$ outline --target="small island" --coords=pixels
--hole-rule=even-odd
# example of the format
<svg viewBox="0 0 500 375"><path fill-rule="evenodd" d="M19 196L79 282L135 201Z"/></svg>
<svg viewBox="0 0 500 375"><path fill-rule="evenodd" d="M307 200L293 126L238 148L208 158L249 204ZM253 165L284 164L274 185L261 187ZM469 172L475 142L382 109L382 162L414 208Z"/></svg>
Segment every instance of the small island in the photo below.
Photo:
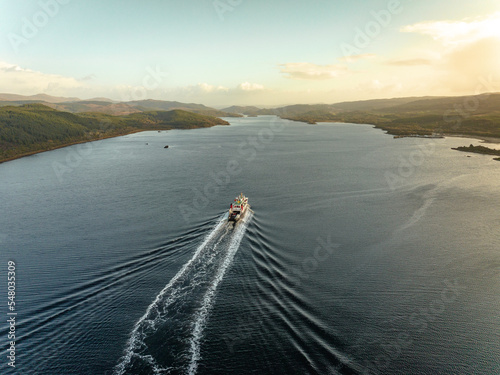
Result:
<svg viewBox="0 0 500 375"><path fill-rule="evenodd" d="M451 149L465 152L480 153L478 154L491 155L500 156L500 151L483 146L475 146L471 144L469 145L471 146L462 146L455 148ZM500 162L500 157L498 158L493 159Z"/></svg>

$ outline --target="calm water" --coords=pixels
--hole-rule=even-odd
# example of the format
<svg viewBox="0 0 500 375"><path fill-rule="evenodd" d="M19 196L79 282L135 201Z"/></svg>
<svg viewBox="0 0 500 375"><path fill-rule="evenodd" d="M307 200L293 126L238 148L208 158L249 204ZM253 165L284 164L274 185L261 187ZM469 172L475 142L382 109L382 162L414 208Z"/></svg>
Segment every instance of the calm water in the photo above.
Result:
<svg viewBox="0 0 500 375"><path fill-rule="evenodd" d="M395 139L370 126L342 124L307 125L269 117L230 119L232 125L185 131L145 132L39 154L0 165L0 259L4 292L8 259L17 262L17 321L16 370L8 369L3 351L1 374L401 374L500 374L500 163L487 156L462 154L449 148L479 142L467 139ZM233 228L223 220L230 201L241 191L249 196L254 213ZM0 332L2 346L6 349L7 327L4 322ZM7 310L6 292L0 298L5 321Z"/></svg>

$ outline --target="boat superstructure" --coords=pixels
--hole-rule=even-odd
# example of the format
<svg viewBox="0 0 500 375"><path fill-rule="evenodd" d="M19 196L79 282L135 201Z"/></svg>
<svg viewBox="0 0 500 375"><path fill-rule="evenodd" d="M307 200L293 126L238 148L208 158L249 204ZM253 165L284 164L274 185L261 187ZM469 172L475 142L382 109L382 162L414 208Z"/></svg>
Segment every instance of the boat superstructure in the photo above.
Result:
<svg viewBox="0 0 500 375"><path fill-rule="evenodd" d="M231 205L229 211L228 221L232 221L236 222L241 219L250 208L250 206L248 203L248 197L245 197L242 192L240 195L236 197L234 201Z"/></svg>

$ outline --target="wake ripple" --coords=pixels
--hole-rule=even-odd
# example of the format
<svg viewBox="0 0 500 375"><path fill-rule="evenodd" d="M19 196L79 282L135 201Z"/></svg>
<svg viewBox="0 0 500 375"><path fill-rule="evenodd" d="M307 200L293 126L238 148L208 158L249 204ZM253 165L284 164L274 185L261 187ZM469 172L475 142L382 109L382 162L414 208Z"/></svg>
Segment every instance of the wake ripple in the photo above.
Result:
<svg viewBox="0 0 500 375"><path fill-rule="evenodd" d="M216 290L232 262L251 219L251 213L231 231L232 225L227 223L227 213L218 220L215 226L198 247L191 258L160 292L148 307L145 313L135 324L127 344L124 355L115 369L114 375L134 373L143 373L166 374L184 372L195 375L200 357L200 344L209 313L213 305Z"/></svg>
<svg viewBox="0 0 500 375"><path fill-rule="evenodd" d="M226 271L232 262L235 255L240 245L241 241L248 226L249 221L251 217L251 213L249 213L243 222L238 224L233 235L226 255L222 264L217 273L213 282L207 291L203 299L202 305L196 314L192 336L190 340L190 350L191 358L188 371L188 375L195 375L198 366L198 362L201 357L200 352L200 343L205 325L211 308L213 303L215 293L218 285L223 278Z"/></svg>

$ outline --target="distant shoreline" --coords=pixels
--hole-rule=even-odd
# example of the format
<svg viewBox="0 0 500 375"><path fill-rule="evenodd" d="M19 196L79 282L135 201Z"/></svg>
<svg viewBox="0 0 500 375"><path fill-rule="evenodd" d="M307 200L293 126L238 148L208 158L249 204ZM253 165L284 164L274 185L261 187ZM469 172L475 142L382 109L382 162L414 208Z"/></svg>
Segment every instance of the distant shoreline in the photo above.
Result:
<svg viewBox="0 0 500 375"><path fill-rule="evenodd" d="M102 135L94 139L75 141L55 146L48 149L37 150L24 153L0 160L0 164L33 155L67 147L79 144L98 141L106 139L114 138L147 131L161 131L176 130L174 129L131 129L131 130L122 134L108 135ZM465 134L441 134L445 137L463 138L474 139L487 143L500 144L500 138ZM374 124L362 123L331 121L319 121L313 124L320 123L326 124L331 123L344 123L358 125L368 125L385 132L385 134L394 135L390 132ZM300 120L294 120L289 118L286 120L290 120L300 122L307 124L311 124Z"/></svg>
<svg viewBox="0 0 500 375"><path fill-rule="evenodd" d="M51 148L47 149L32 151L17 155L4 159L0 160L0 164L36 154L47 152L75 145L98 141L106 139L114 138L128 135L145 131L152 131L154 130L140 129L135 129L128 132L122 134L112 135L106 135L93 139L74 141L67 143L55 146ZM173 130L171 129L163 129L166 130Z"/></svg>
<svg viewBox="0 0 500 375"><path fill-rule="evenodd" d="M474 139L485 142L485 143L500 144L500 138L496 137L484 136L468 134L449 134L443 133L442 136L446 138L447 137L461 138ZM380 130L384 131L388 135L397 135L390 132L374 124L364 123L345 122L337 121L319 121L312 123L304 122L306 121L287 119L293 121L302 122L306 124L313 124L321 123L325 124L332 123L346 124L363 125L368 125ZM428 139L434 139L430 137L426 139ZM400 138L406 138L404 136ZM421 138L425 139L427 138L423 137Z"/></svg>
<svg viewBox="0 0 500 375"><path fill-rule="evenodd" d="M444 136L448 137L467 138L480 140L484 142L484 143L499 144L500 144L500 138L492 137L485 137L487 136L481 137L477 136L459 135L452 134L450 135L446 135Z"/></svg>

